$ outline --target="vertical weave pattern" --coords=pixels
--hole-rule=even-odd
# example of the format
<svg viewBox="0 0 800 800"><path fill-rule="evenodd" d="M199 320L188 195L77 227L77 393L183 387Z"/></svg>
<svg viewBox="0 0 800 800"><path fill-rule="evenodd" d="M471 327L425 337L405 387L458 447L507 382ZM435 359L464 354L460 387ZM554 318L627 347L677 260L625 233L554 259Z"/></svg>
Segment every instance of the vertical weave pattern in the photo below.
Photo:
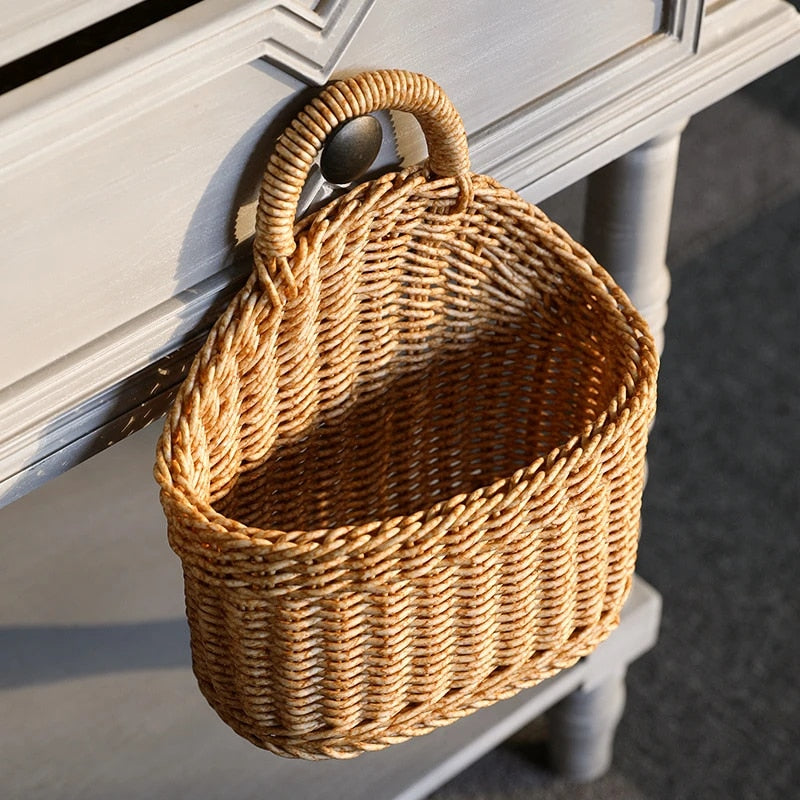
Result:
<svg viewBox="0 0 800 800"><path fill-rule="evenodd" d="M417 111L424 120L432 157L427 164L366 183L293 227L291 251L283 241L306 166L273 160L263 190L254 275L212 330L167 418L155 463L171 544L183 561L194 669L202 692L224 720L247 739L278 754L308 758L347 757L428 731L553 675L592 650L616 626L635 563L647 431L654 412L657 360L651 336L628 300L591 256L537 209L488 177L470 174L461 122L437 86L409 73L370 73L326 90L303 114L329 120L357 111L341 98L359 98L358 112L388 104ZM290 128L305 153L307 123ZM308 153L317 152L324 132L308 139ZM288 207L270 200L285 186Z"/></svg>

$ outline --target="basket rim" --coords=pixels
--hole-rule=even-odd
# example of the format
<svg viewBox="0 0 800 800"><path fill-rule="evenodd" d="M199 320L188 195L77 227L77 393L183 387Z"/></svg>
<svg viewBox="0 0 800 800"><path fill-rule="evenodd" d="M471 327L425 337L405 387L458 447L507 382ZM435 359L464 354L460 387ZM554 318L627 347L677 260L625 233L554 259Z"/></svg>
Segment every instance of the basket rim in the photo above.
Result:
<svg viewBox="0 0 800 800"><path fill-rule="evenodd" d="M197 372L205 348L200 351L171 405L158 443L154 477L159 485L162 504L177 506L181 512L203 527L217 548L225 540L235 547L246 545L269 547L291 542L300 536L321 540L338 533L337 538L358 537L448 513L451 507L483 496L494 495L523 481L540 480L544 485L556 479L568 465L594 447L642 405L654 407L659 358L646 322L627 296L608 273L581 244L536 206L490 176L469 172L475 188L475 202L480 202L481 184L492 190L502 190L520 202L520 212L544 221L572 248L575 262L581 262L585 277L601 286L613 299L617 312L633 332L636 344L635 372L629 369L630 385L623 382L609 404L584 428L534 461L471 491L450 497L410 513L372 519L364 522L318 529L270 529L247 525L219 512L185 481L176 480L170 467L172 430L180 417L179 410ZM447 187L456 192L461 191L456 178L431 176L427 163L423 163L385 174L374 180L362 183L296 223L295 236L304 236L316 219L323 218L336 208L344 208L370 184L379 181L413 183L426 192ZM213 328L225 327L237 305L263 292L254 271Z"/></svg>
<svg viewBox="0 0 800 800"><path fill-rule="evenodd" d="M363 522L324 528L272 529L247 525L219 512L195 491L187 491L173 480L169 470L160 471L156 464L156 479L160 486L161 501L180 507L182 512L204 527L203 542L218 549L225 542L235 549L248 545L272 549L280 545L295 548L300 545L296 540L301 537L312 551L324 540L348 540L404 527L448 514L454 508L480 498L507 493L520 483L537 481L539 490L554 482L563 472L568 471L582 458L589 458L594 450L636 411L636 407L647 401L648 388L655 382L649 378L638 383L640 391L632 394L613 420L608 419L609 413L607 409L581 433L573 435L566 443L557 446L545 455L505 476L465 493L452 496L407 514L376 518ZM163 458L161 438L158 447L158 462Z"/></svg>

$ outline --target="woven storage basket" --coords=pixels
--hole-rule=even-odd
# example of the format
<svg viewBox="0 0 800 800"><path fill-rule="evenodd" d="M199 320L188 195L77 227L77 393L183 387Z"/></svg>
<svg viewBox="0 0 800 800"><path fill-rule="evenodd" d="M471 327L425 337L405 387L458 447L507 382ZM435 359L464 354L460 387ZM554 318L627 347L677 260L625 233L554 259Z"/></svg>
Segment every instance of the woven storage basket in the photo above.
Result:
<svg viewBox="0 0 800 800"><path fill-rule="evenodd" d="M171 408L158 449L156 469L171 545L182 560L194 670L202 692L225 722L256 745L282 755L307 758L348 757L421 734L541 681L590 652L615 627L632 579L636 554L646 438L654 410L657 360L651 335L627 298L589 254L541 212L490 178L471 173L462 121L438 86L422 75L382 70L332 84L307 106L282 136L267 169L260 194L252 276L213 329ZM388 108L414 113L425 132L430 156L424 164L366 182L295 225L294 215L304 180L328 133L349 117Z"/></svg>

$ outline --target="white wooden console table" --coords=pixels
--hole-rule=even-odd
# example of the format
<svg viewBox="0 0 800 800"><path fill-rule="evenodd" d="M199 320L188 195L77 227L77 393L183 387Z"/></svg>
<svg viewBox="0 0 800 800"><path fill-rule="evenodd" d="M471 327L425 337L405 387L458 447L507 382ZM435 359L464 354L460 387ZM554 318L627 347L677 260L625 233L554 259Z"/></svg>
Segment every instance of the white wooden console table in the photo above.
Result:
<svg viewBox="0 0 800 800"><path fill-rule="evenodd" d="M73 474L72 526L91 508L91 526L112 525L131 536L160 517L149 473L153 438L147 431L128 437L161 415L209 326L244 278L259 173L284 122L322 81L368 68L395 67L425 72L444 86L465 119L475 171L489 173L536 203L589 175L584 242L629 293L662 343L670 282L665 259L680 133L689 116L800 53L800 16L786 0L572 0L432 2L425 0L210 0L185 2L0 0L0 184L2 237L0 343L0 525L25 527L47 482L104 450ZM150 659L102 629L33 631L3 616L0 635L19 650L4 656L0 700L17 719L43 696L29 685L47 683L47 693L66 692L91 715L93 751L66 746L57 724L1 732L3 797L218 797L238 797L349 798L408 800L423 797L537 715L550 710L554 765L577 779L592 778L608 767L613 731L624 704L624 667L655 643L661 598L638 579L618 630L592 656L542 685L419 739L350 761L312 764L279 759L236 739L220 749L219 723L205 707L178 714L181 692L196 692L183 655ZM155 702L134 734L119 719L135 710L142 683L130 679L116 709L98 707L95 686L57 686L82 659L69 651L75 642L110 648L148 671ZM165 646L171 630L185 651L184 629L143 626L143 647ZM35 567L5 559L4 582L22 587ZM419 139L401 130L399 154L409 160L418 155ZM74 590L112 604L113 587L80 586ZM117 469L132 464L127 483L103 483L102 470ZM180 683L157 683L165 666L179 668ZM125 672L112 653L98 653L97 663ZM124 768L108 754L128 750Z"/></svg>

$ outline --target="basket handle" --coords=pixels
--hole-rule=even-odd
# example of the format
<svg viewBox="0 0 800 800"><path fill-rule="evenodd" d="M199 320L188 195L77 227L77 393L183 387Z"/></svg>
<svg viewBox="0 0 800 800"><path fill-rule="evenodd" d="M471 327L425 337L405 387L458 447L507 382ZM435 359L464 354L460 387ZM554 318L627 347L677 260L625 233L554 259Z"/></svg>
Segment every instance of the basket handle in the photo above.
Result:
<svg viewBox="0 0 800 800"><path fill-rule="evenodd" d="M422 127L429 151L428 165L432 173L441 177L468 177L470 167L466 136L462 120L441 87L424 75L401 70L381 70L364 73L329 85L305 107L281 136L269 161L261 186L257 211L254 249L259 273L266 266L262 262L288 258L296 248L293 231L299 198L313 162L322 149L326 138L338 125L352 118L380 110L391 109L413 113Z"/></svg>

